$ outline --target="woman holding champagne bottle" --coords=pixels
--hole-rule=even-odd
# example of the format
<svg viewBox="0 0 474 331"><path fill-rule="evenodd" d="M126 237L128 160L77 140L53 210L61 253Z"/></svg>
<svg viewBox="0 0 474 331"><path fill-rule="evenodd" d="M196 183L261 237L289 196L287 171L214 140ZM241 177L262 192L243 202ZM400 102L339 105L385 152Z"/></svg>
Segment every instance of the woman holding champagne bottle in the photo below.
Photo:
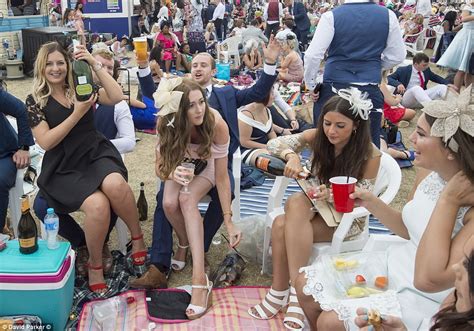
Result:
<svg viewBox="0 0 474 331"><path fill-rule="evenodd" d="M174 270L182 270L185 265L187 249L190 245L193 263L192 274L192 293L191 302L186 311L188 319L196 319L204 315L211 305L211 295L212 283L207 278L204 268L204 239L202 219L197 204L209 191L213 186L217 186L223 212L224 221L233 247L239 244L241 233L232 223L230 182L227 167L228 162L227 157L230 138L227 124L217 110L209 108L204 94L199 85L193 81L180 78L162 79L154 95L155 105L159 108L157 125L158 141L156 152L156 174L165 181L163 203L164 212L177 234L179 248L171 265Z"/></svg>
<svg viewBox="0 0 474 331"><path fill-rule="evenodd" d="M327 187L330 177L343 175L359 179L357 185L367 188L372 188L379 169L381 152L371 143L368 114L373 104L357 89L353 87L349 89L341 89L324 105L317 128L305 131L299 134L278 137L267 144L267 149L271 154L287 161L284 176L297 179L304 171L298 153L306 147L310 147L312 151L311 173L322 185L314 188L316 192L312 197L318 201L329 201L328 205L332 204L331 192ZM304 326L304 314L299 305L293 285L298 273L299 268L308 264L314 242L330 242L335 229L324 216L313 209L313 204L304 193L294 193L286 202L285 213L276 218L272 226L272 243L273 277L272 287L263 302L247 310L251 316L258 319L270 319L289 303L284 322L286 328L292 330L301 330ZM364 226L356 221L347 235L353 237L360 233ZM334 212L334 216L341 218L342 214Z"/></svg>
<svg viewBox="0 0 474 331"><path fill-rule="evenodd" d="M84 229L89 256L88 271L90 291L104 293L107 289L103 274L102 257L102 249L109 225L110 217L110 207L127 225L132 235L132 253L133 265L144 265L147 252L138 220L138 214L133 193L127 183L127 171L120 155L115 147L101 134L97 132L94 123L93 112L95 101L107 105L113 105L121 101L123 97L120 86L102 67L101 63L96 61L84 46L79 45L74 55L75 60L82 60L88 63L95 72L102 86L92 93L88 100L80 102L76 100L71 65L66 52L56 41L42 45L38 53L34 68L33 93L26 98L30 126L37 142L46 152L44 156L41 173L38 179L39 193L56 212L66 214L81 209L85 214Z"/></svg>

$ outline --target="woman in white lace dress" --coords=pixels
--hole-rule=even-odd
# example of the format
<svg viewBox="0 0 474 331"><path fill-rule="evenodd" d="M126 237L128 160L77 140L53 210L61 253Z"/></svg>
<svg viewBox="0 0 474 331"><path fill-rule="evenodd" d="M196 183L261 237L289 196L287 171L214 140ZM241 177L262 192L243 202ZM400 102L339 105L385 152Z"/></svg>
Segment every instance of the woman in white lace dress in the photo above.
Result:
<svg viewBox="0 0 474 331"><path fill-rule="evenodd" d="M297 178L303 171L298 153L305 147L311 148L313 155L311 168L313 174L321 184L313 197L325 205L331 218L323 216L322 208L319 214L312 209L312 204L304 193L293 194L285 204L285 214L276 218L272 227L272 243L273 277L272 288L261 303L247 310L251 316L258 319L270 319L288 304L288 294L290 303L283 324L289 330L299 330L303 328L304 314L298 304L294 288L289 286L289 282L293 283L298 273L298 269L308 263L314 242L326 242L331 240L338 220L342 219L342 214L335 212L330 201L330 191L326 186L332 176L349 175L358 179L358 184L371 188L379 170L381 153L371 142L369 131L368 112L373 104L362 96L358 89L340 89L324 106L317 129L308 130L296 135L282 136L272 140L267 145L268 151L272 154L288 161L283 174L291 178ZM351 237L359 234L364 224L356 222L350 233Z"/></svg>
<svg viewBox="0 0 474 331"><path fill-rule="evenodd" d="M455 276L451 266L461 259L463 245L474 232L473 211L460 205L450 209L452 221L448 222L446 218L438 220L433 213L437 202L442 203L447 193L442 194L447 182L461 170L474 183L474 105L470 104L470 89L466 89L460 96L444 101L434 101L426 105L418 121L416 130L411 134L410 139L415 149L415 165L430 171L419 171L414 190L414 195L400 212L389 207L369 192L358 191L352 195L394 233L408 240L404 244L389 247L386 252L389 288L386 292L359 299L341 299L337 297L334 276L322 267L321 258L310 266L302 268L296 282L299 301L313 329L324 330L348 330L353 323L357 307L368 307L377 309L383 314L402 317L409 330L417 330L424 318L434 315L443 299L447 296L449 288L453 287ZM437 222L444 222L443 230L434 235L428 224L430 217ZM439 245L442 249L427 248L421 239L430 235L431 247ZM415 270L415 259L417 254L429 258L428 263L418 263Z"/></svg>

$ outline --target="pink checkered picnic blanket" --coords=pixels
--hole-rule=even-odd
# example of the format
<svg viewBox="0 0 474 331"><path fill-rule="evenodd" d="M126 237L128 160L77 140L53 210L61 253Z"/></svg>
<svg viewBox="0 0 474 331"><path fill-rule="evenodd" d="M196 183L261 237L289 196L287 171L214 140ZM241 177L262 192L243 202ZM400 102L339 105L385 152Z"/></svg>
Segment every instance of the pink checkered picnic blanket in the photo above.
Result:
<svg viewBox="0 0 474 331"><path fill-rule="evenodd" d="M247 310L250 307L260 302L268 291L268 287L245 287L238 286L213 290L213 305L206 315L197 320L187 322L178 324L164 324L155 322L156 326L154 330L167 331L196 330L204 331L225 330L240 330L244 331L253 330L263 331L284 330L282 312L270 320L257 320L248 315ZM145 292L141 291L129 291L120 295L135 297L135 302L129 305L126 313L121 315L117 322L115 330L148 330L148 322L145 301ZM80 318L77 330L92 331L99 330L98 326L93 323L92 311L92 307L97 300L84 305Z"/></svg>

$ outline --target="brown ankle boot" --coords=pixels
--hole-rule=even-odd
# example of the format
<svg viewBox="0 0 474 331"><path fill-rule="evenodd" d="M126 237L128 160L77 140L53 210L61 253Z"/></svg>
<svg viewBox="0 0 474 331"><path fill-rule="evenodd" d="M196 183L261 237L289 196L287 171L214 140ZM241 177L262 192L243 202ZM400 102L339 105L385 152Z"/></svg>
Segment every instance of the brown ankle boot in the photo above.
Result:
<svg viewBox="0 0 474 331"><path fill-rule="evenodd" d="M167 280L165 274L163 273L157 268L152 264L151 264L148 269L140 278L136 278L129 282L130 287L135 288L149 289L158 288L167 288Z"/></svg>

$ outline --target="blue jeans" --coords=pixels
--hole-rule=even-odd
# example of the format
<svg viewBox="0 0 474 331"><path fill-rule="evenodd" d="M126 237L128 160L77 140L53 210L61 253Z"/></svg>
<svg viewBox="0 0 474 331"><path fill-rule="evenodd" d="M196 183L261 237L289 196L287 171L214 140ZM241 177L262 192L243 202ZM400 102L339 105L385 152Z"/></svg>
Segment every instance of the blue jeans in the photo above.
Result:
<svg viewBox="0 0 474 331"><path fill-rule="evenodd" d="M173 228L166 217L163 208L163 197L164 183L162 183L159 191L156 196L157 204L154 214L153 233L152 246L150 252L150 262L153 264L158 264L168 268L170 268L173 242L172 233ZM208 251L214 236L223 222L222 211L216 186L210 190L208 195L212 198L204 217L204 249L206 253ZM231 170L229 170L229 176L231 184L231 192L234 192L234 182Z"/></svg>
<svg viewBox="0 0 474 331"><path fill-rule="evenodd" d="M9 191L15 184L17 168L12 159L11 155L5 156L7 157L0 158L0 233L3 229L5 224L6 216L9 200Z"/></svg>
<svg viewBox="0 0 474 331"><path fill-rule="evenodd" d="M68 214L57 214L59 218L59 235L70 242L72 247L75 248L83 246L86 246L85 234L83 230L79 224ZM33 207L35 213L38 218L43 222L48 208L49 208L47 201L39 193L35 199ZM111 209L109 229L105 240L106 244L108 242L110 233L115 225L117 219L117 215Z"/></svg>
<svg viewBox="0 0 474 331"><path fill-rule="evenodd" d="M322 108L327 101L336 94L332 91L332 87L338 90L342 88L347 88L350 86L356 87L363 92L367 92L369 97L373 104L373 108L369 115L370 123L370 130L372 141L379 149L380 147L381 124L383 104L383 95L377 85L355 85L339 83L323 83L320 92L318 101L314 103L313 112L314 127L317 127ZM374 111L378 109L381 111Z"/></svg>

